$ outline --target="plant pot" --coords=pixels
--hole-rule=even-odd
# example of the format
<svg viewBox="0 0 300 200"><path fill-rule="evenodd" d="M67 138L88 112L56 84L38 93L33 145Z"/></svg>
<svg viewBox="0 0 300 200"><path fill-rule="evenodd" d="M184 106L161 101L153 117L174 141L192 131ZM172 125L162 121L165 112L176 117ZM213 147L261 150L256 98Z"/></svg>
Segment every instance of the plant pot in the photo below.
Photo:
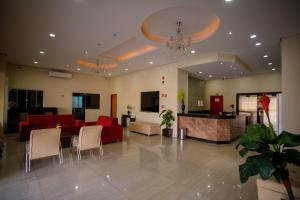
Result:
<svg viewBox="0 0 300 200"><path fill-rule="evenodd" d="M173 129L169 128L166 128L162 129L162 135L166 137L172 137L173 133Z"/></svg>
<svg viewBox="0 0 300 200"><path fill-rule="evenodd" d="M279 184L279 183L272 179L266 180L265 181L259 178L256 182L257 183L258 199L264 200L273 199L281 199L288 200L288 198L286 190L283 184ZM292 186L295 197L296 200L299 199L300 199L300 188L298 187L294 187Z"/></svg>
<svg viewBox="0 0 300 200"><path fill-rule="evenodd" d="M182 112L184 115L185 109L185 105L183 104L181 106Z"/></svg>

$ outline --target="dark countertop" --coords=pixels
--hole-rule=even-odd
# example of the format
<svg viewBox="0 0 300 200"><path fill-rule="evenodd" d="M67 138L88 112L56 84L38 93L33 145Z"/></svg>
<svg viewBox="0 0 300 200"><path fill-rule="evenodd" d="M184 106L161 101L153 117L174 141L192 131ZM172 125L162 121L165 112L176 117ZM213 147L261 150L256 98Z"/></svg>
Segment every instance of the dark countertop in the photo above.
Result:
<svg viewBox="0 0 300 200"><path fill-rule="evenodd" d="M219 119L234 119L237 117L234 115L219 115L203 114L191 113L187 113L181 114L183 113L177 113L177 116L195 117L204 118Z"/></svg>

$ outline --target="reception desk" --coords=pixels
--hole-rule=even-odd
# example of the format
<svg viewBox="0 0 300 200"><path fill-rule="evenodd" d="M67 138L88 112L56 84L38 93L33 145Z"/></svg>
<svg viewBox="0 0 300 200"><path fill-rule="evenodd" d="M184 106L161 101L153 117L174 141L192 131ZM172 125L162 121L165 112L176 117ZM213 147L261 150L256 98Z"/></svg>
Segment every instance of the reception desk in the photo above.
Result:
<svg viewBox="0 0 300 200"><path fill-rule="evenodd" d="M229 143L240 136L241 134L245 132L246 120L245 116L231 116L221 115L221 116L206 114L186 114L177 114L178 118L178 128L187 128L187 137L194 138L204 141L221 144L224 143Z"/></svg>

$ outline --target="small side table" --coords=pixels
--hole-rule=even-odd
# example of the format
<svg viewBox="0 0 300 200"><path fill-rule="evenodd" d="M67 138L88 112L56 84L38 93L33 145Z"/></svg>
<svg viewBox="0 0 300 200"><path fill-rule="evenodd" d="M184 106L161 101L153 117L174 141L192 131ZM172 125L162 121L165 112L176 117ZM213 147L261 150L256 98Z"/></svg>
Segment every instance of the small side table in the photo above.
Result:
<svg viewBox="0 0 300 200"><path fill-rule="evenodd" d="M132 122L136 121L136 117L133 115L122 114L121 121L121 123L123 127L127 127L127 118L131 119L130 120L130 122Z"/></svg>

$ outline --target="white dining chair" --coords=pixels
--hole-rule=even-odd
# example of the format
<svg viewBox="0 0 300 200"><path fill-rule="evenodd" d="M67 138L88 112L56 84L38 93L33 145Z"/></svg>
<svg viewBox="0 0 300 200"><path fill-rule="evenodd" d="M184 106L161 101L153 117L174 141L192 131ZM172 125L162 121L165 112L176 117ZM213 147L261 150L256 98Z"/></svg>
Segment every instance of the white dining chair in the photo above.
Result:
<svg viewBox="0 0 300 200"><path fill-rule="evenodd" d="M44 129L32 130L30 136L29 142L26 145L26 172L30 172L31 168L31 160L57 155L59 158L60 164L63 164L63 157L62 150L60 142L61 129L59 128L51 128L49 129Z"/></svg>

